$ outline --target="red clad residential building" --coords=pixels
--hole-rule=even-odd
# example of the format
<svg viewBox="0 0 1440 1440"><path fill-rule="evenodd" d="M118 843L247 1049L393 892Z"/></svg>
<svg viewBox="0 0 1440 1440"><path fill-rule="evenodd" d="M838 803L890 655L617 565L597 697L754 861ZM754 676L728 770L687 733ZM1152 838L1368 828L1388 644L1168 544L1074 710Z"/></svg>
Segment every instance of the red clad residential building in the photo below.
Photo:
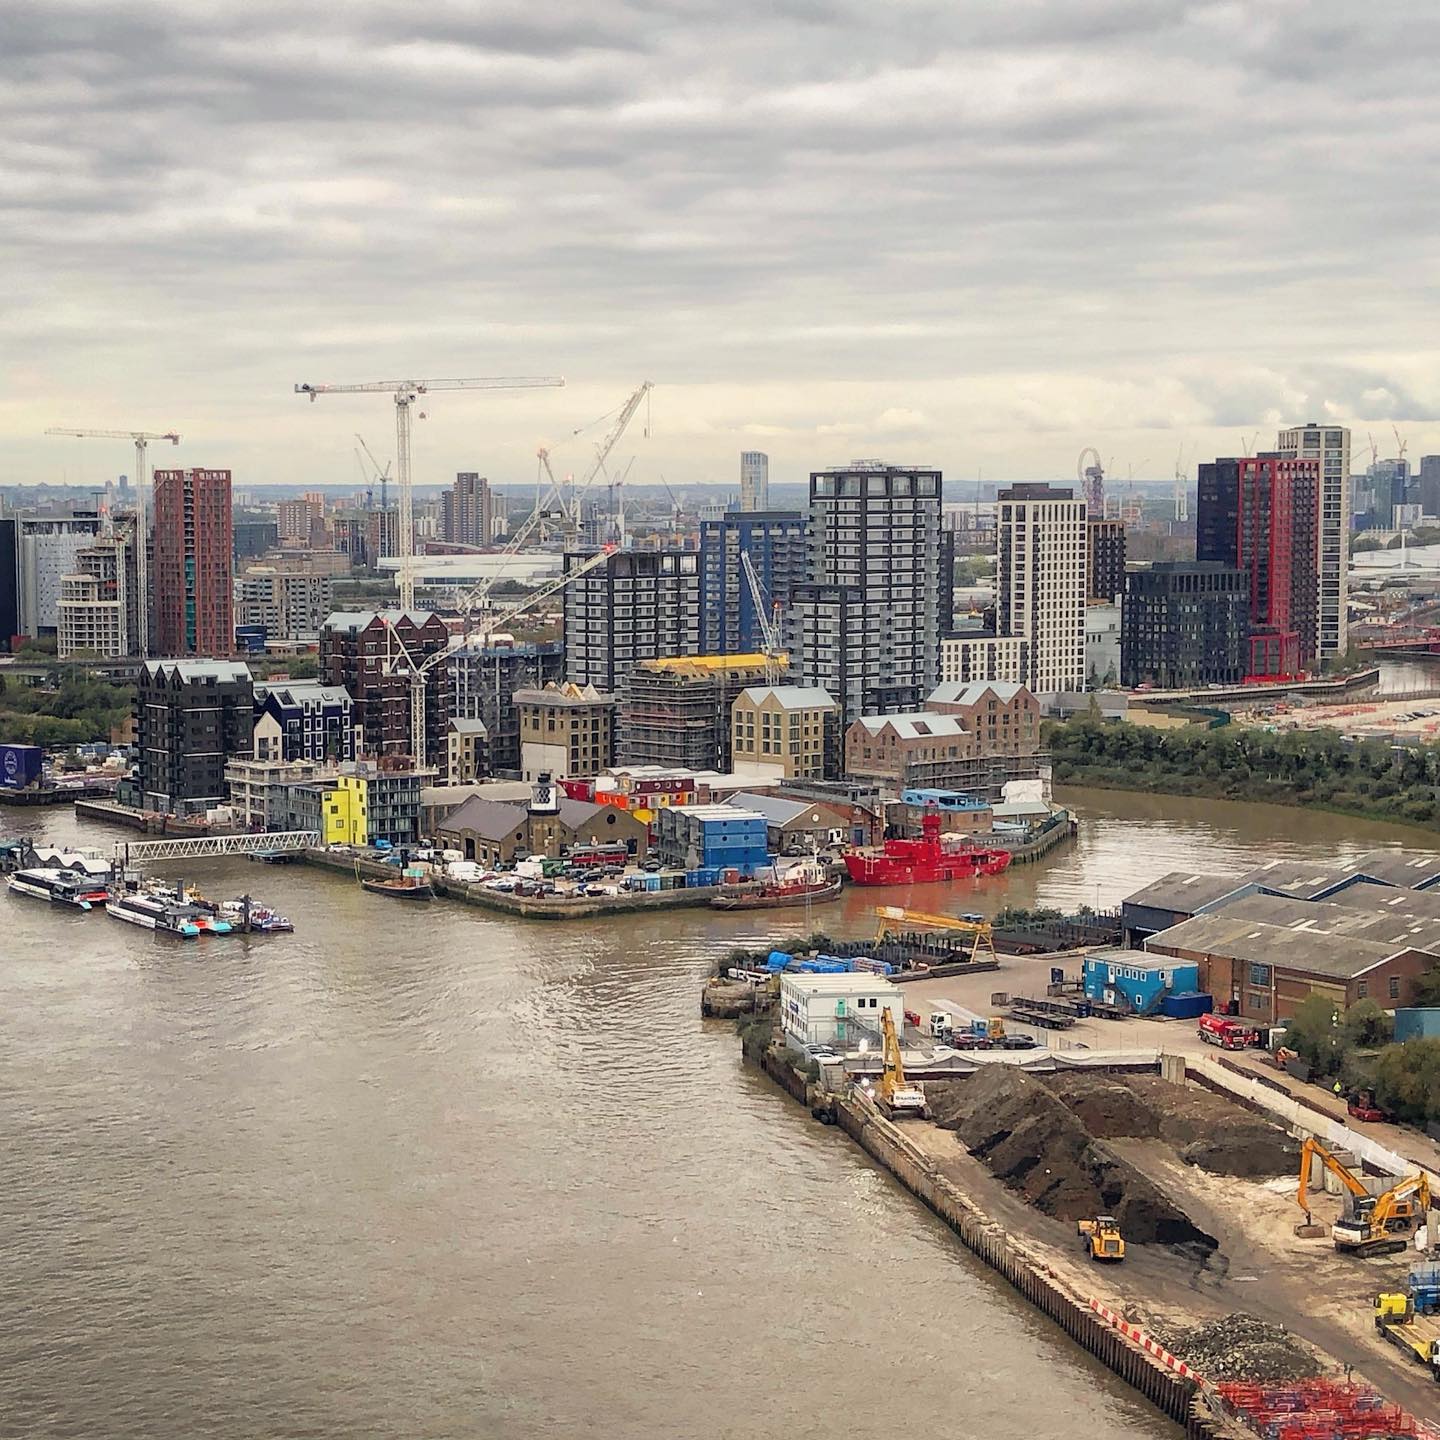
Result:
<svg viewBox="0 0 1440 1440"><path fill-rule="evenodd" d="M234 650L233 599L233 536L231 471L194 468L154 471L154 530L150 596L156 650L163 656L229 656Z"/></svg>
<svg viewBox="0 0 1440 1440"><path fill-rule="evenodd" d="M1258 677L1296 676L1313 669L1317 654L1320 487L1319 460L1264 454L1253 457L1221 459L1198 467L1197 560L1220 562L1244 571L1249 580L1250 632L1247 675Z"/></svg>

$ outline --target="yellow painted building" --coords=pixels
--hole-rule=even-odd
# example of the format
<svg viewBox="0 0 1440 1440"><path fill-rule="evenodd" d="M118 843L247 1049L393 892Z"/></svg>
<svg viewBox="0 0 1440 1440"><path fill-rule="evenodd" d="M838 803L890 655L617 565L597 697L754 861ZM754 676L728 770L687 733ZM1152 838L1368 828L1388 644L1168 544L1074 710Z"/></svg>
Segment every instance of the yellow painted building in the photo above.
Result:
<svg viewBox="0 0 1440 1440"><path fill-rule="evenodd" d="M323 839L326 844L364 845L368 843L368 781L364 775L342 774L336 780L333 788L327 787L322 794Z"/></svg>

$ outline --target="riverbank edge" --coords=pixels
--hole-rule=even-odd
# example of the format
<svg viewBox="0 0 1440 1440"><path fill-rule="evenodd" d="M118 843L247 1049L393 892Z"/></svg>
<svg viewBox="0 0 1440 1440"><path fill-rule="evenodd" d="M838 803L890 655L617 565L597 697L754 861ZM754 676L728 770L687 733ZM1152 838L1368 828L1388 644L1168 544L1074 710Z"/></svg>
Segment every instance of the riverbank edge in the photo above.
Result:
<svg viewBox="0 0 1440 1440"><path fill-rule="evenodd" d="M1191 791L1126 784L1106 778L1107 772L1093 774L1088 771L1083 774L1070 773L1054 781L1057 789L1088 789L1147 795L1164 795L1180 800L1191 799L1217 801L1241 806L1272 805L1278 808L1308 810L1398 827L1430 838L1430 847L1437 842L1437 828L1374 810L1339 807L1309 800L1288 800L1269 795L1257 800L1250 800L1223 793L1204 791Z"/></svg>
<svg viewBox="0 0 1440 1440"><path fill-rule="evenodd" d="M668 909L706 907L711 897L721 893L721 887L690 887L680 890L636 893L616 896L597 896L561 901L518 896L490 890L478 885L462 885L436 876L431 882L437 896L517 918L553 921L563 921ZM306 863L350 875L374 879L394 879L397 873L394 866L311 848L303 852Z"/></svg>
<svg viewBox="0 0 1440 1440"><path fill-rule="evenodd" d="M1026 1252L1000 1224L987 1215L937 1171L932 1162L908 1143L897 1126L845 1100L834 1105L836 1125L878 1165L943 1221L971 1252L1007 1281L1026 1300L1062 1328L1069 1337L1183 1429L1187 1440L1220 1440L1236 1432L1213 1414L1198 1383L1170 1370L1098 1315L1088 1302L1072 1294L1051 1270ZM767 1048L753 1063L785 1093L809 1109L809 1088L803 1076Z"/></svg>

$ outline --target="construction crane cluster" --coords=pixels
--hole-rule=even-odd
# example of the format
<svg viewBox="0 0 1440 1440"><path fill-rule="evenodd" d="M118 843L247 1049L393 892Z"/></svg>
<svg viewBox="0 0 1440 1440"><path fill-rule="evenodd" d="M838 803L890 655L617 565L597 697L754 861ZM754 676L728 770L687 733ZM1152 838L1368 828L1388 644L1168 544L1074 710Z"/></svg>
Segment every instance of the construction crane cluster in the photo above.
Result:
<svg viewBox="0 0 1440 1440"><path fill-rule="evenodd" d="M395 468L399 486L398 547L399 567L397 577L401 610L408 613L414 609L415 593L413 498L411 475L412 406L418 398L434 391L512 389L563 387L563 377L487 377L365 382L353 384L322 384L296 383L294 393L306 395L312 403L323 394L389 393L394 399L396 420Z"/></svg>

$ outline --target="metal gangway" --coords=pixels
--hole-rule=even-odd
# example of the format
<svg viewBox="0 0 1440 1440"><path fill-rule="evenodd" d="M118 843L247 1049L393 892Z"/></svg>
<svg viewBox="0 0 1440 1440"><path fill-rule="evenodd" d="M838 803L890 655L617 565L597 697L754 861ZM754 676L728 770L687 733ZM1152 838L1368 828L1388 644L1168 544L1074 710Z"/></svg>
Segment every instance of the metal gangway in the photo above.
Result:
<svg viewBox="0 0 1440 1440"><path fill-rule="evenodd" d="M222 857L231 855L263 853L269 851L297 851L321 845L321 835L314 831L287 831L198 837L134 842L120 841L115 842L115 860L126 865L140 862Z"/></svg>

